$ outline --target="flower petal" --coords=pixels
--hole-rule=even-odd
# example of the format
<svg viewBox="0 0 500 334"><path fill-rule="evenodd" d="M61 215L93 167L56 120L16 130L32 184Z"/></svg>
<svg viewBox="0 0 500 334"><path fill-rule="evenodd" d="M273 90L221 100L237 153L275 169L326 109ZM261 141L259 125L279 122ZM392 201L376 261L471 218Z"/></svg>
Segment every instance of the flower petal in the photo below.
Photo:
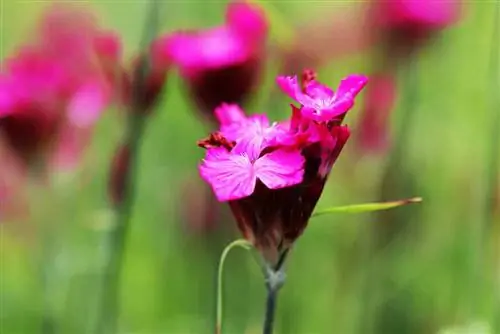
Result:
<svg viewBox="0 0 500 334"><path fill-rule="evenodd" d="M233 29L244 39L251 43L258 43L266 37L268 30L268 23L264 12L258 5L242 2L233 2L228 5L226 15L226 23Z"/></svg>
<svg viewBox="0 0 500 334"><path fill-rule="evenodd" d="M353 74L355 75L350 75L342 79L336 92L336 96L340 98L343 96L347 95L354 99L358 94L365 86L368 82L368 77L361 75Z"/></svg>
<svg viewBox="0 0 500 334"><path fill-rule="evenodd" d="M90 138L92 129L86 128L80 128L66 124L60 135L54 155L52 158L52 162L56 170L71 170L76 168L82 157L87 143Z"/></svg>
<svg viewBox="0 0 500 334"><path fill-rule="evenodd" d="M236 104L229 104L223 103L222 105L216 108L214 112L216 117L221 125L222 126L226 126L231 125L235 123L241 122L247 120L244 111Z"/></svg>
<svg viewBox="0 0 500 334"><path fill-rule="evenodd" d="M234 139L237 143L233 150L234 153L241 154L246 154L252 163L257 159L265 147L264 144L265 144L269 127L269 122L266 115L262 114L263 115L254 115L248 118L246 122L236 125L238 133L238 137Z"/></svg>
<svg viewBox="0 0 500 334"><path fill-rule="evenodd" d="M345 95L337 99L333 102L332 106L324 110L323 111L324 116L325 120L330 120L340 115L347 113L354 105L354 99L350 96Z"/></svg>
<svg viewBox="0 0 500 334"><path fill-rule="evenodd" d="M191 74L198 69L213 68L238 64L243 62L249 58L250 54L241 39L236 33L225 26L221 26L194 33L177 33L165 39L156 48L163 49L170 59L179 66L187 74Z"/></svg>
<svg viewBox="0 0 500 334"><path fill-rule="evenodd" d="M297 76L278 76L276 80L276 81L278 85L282 91L293 99L299 102L299 100L302 96L304 94L302 94L300 86L298 82Z"/></svg>
<svg viewBox="0 0 500 334"><path fill-rule="evenodd" d="M78 127L83 128L89 127L97 121L107 102L107 98L103 87L99 82L91 81L80 88L75 94L71 100L68 107L68 115L67 115L69 122Z"/></svg>
<svg viewBox="0 0 500 334"><path fill-rule="evenodd" d="M234 200L246 197L252 194L255 188L256 178L252 164L247 156L238 154L231 153L222 148L208 149L205 158L199 168L202 178L210 184L218 200L222 202L225 201Z"/></svg>
<svg viewBox="0 0 500 334"><path fill-rule="evenodd" d="M331 99L334 95L334 91L330 88L328 86L324 85L319 82L315 80L311 80L307 85L305 89L307 95L314 99L319 99L326 100Z"/></svg>
<svg viewBox="0 0 500 334"><path fill-rule="evenodd" d="M301 154L299 150L289 151L281 149L272 152L261 157L254 164L255 174L269 189L277 189L292 186L298 184L303 181L305 159Z"/></svg>
<svg viewBox="0 0 500 334"><path fill-rule="evenodd" d="M16 100L15 93L7 78L2 76L0 79L0 117L5 116L13 112L14 108L16 104Z"/></svg>
<svg viewBox="0 0 500 334"><path fill-rule="evenodd" d="M335 126L331 131L331 138L332 140L328 142L324 142L322 149L321 160L322 160L318 172L322 177L326 177L330 172L332 168L340 154L350 135L350 129L346 126Z"/></svg>

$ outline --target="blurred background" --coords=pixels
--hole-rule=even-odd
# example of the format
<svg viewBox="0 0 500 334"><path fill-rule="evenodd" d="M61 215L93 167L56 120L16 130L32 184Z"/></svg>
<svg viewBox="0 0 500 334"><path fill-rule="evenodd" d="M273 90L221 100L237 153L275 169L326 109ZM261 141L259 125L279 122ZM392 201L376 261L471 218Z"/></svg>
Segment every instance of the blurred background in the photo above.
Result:
<svg viewBox="0 0 500 334"><path fill-rule="evenodd" d="M317 208L421 196L425 202L381 214L331 215L314 218L295 246L287 264L287 279L278 303L276 333L410 333L500 333L498 308L500 273L500 213L498 196L495 211L483 203L493 196L490 157L499 153L500 143L492 143L492 116L500 107L491 103L500 92L493 87L500 74L490 59L498 56L498 40L493 41L495 1L468 1L461 4L460 17L417 46L404 46L411 37L374 38L368 20L370 2L350 1L263 1L271 29L262 81L244 109L249 113L264 112L277 121L289 115L289 100L274 87L276 75L299 73L304 66L316 68L320 80L334 88L341 78L352 73L388 75L392 79L394 97L377 138L387 136L383 145L362 144L361 131L375 131L363 123L370 84L346 119L353 133L333 171ZM204 153L195 143L213 128L200 114L178 71L171 70L155 111L148 118L140 149L135 202L129 228L120 287L119 333L212 333L214 324L216 268L223 247L240 236L227 208L211 199L208 187L199 178L197 166ZM92 333L106 236L114 227L107 191L110 163L124 129L123 113L112 107L99 121L79 167L52 174L51 185L30 184L23 188L22 200L1 202L1 243L0 332L8 334L41 332L42 317L49 315L55 320L56 333ZM265 287L258 267L247 253L237 250L227 260L224 285L225 333L260 333L264 311ZM74 5L95 11L105 27L121 33L126 60L138 51L148 8L147 1L94 1L74 1ZM223 23L226 1L185 1L162 1L160 35L179 29L200 29ZM8 0L2 2L2 59L15 51L32 33L35 24L47 3L43 1ZM40 244L48 245L49 251L40 252ZM391 33L381 29L383 37Z"/></svg>

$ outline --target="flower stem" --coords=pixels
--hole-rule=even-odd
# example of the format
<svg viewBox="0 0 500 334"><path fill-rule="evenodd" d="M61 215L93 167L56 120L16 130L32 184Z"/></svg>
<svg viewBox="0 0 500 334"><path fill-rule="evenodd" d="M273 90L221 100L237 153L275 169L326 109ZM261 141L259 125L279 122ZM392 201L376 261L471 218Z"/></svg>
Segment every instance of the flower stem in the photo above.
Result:
<svg viewBox="0 0 500 334"><path fill-rule="evenodd" d="M97 328L93 333L111 334L116 333L119 310L119 300L120 274L123 262L127 237L132 210L136 193L136 176L140 144L145 127L145 123L148 113L144 109L148 107L142 103L146 84L146 76L150 68L148 56L143 56L132 75L132 94L128 113L127 130L122 144L129 151L124 162L127 168L125 173L120 181L123 188L119 199L114 208L116 215L116 223L104 242L104 269L98 303L98 315ZM147 17L146 24L142 41L141 50L147 50L158 29L159 17L159 1L151 0L150 10Z"/></svg>
<svg viewBox="0 0 500 334"><path fill-rule="evenodd" d="M119 306L118 294L120 285L120 273L123 261L126 242L134 199L135 191L135 179L136 167L138 160L139 144L142 136L144 125L144 116L140 115L130 122L129 129L126 142L130 150L129 160L127 162L129 169L124 181L124 190L123 199L116 207L116 223L113 230L107 235L104 244L105 252L103 281L102 283L99 303L100 307L97 333L115 333L116 329Z"/></svg>
<svg viewBox="0 0 500 334"><path fill-rule="evenodd" d="M41 270L43 301L43 311L41 327L41 334L53 334L56 330L56 325L54 317L54 309L52 299L53 288L50 275L53 268L53 263L54 259L53 254L53 242L51 232L53 231L47 231L48 226L41 226L42 231L41 233L42 237L41 244L41 259L40 263L42 267Z"/></svg>
<svg viewBox="0 0 500 334"><path fill-rule="evenodd" d="M266 304L265 316L263 328L263 334L272 334L273 332L274 321L276 310L278 292L285 282L286 276L283 270L283 266L285 261L288 254L289 248L282 251L280 256L277 262L274 267L268 266L265 274L267 291Z"/></svg>
<svg viewBox="0 0 500 334"><path fill-rule="evenodd" d="M486 146L488 148L485 166L486 166L485 175L485 193L483 213L484 225L482 234L486 236L490 235L494 217L494 203L496 188L498 184L498 178L500 158L499 154L500 132L500 114L499 110L500 104L500 99L498 93L500 90L500 56L498 44L500 37L500 4L498 1L494 10L493 32L492 41L492 48L490 64L491 84L491 104L490 109L491 113L491 117L489 121L491 125L489 136L487 136Z"/></svg>
<svg viewBox="0 0 500 334"><path fill-rule="evenodd" d="M500 52L498 43L500 36L500 2L497 2L494 9L492 45L490 72L492 76L491 87L491 104L490 108L491 116L491 126L490 135L486 143L489 147L488 154L486 158L485 197L483 200L484 204L483 213L483 225L481 233L480 244L487 244L486 239L491 233L494 224L496 188L499 183L499 178L500 150L499 146L500 138L500 99L498 95L500 88ZM500 331L500 320L498 316L500 313L500 287L497 282L494 288L496 293L493 294L493 313L492 330L496 333ZM493 244L493 256L494 262L498 255L500 250L498 244ZM494 241L499 240L494 236ZM495 263L493 265L495 270Z"/></svg>
<svg viewBox="0 0 500 334"><path fill-rule="evenodd" d="M272 334L273 330L274 318L276 307L278 289L272 289L268 288L267 292L266 305L265 318L264 323L263 334Z"/></svg>

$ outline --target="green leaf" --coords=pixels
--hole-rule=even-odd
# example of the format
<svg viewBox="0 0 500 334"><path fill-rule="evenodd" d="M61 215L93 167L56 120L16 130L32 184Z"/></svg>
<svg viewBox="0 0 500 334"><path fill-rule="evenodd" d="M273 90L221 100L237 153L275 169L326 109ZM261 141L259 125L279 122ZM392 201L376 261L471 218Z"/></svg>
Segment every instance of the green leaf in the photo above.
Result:
<svg viewBox="0 0 500 334"><path fill-rule="evenodd" d="M217 277L217 290L216 313L216 334L222 334L222 319L223 315L222 294L222 290L223 274L224 264L227 256L232 249L236 247L240 247L246 250L251 250L253 247L252 243L244 239L239 239L232 242L224 248L219 261Z"/></svg>
<svg viewBox="0 0 500 334"><path fill-rule="evenodd" d="M323 209L318 210L313 213L312 217L315 217L327 214L338 213L363 213L377 211L386 210L391 209L410 204L418 203L422 202L422 197L415 197L413 198L386 202L372 203L358 204L343 206L334 207Z"/></svg>

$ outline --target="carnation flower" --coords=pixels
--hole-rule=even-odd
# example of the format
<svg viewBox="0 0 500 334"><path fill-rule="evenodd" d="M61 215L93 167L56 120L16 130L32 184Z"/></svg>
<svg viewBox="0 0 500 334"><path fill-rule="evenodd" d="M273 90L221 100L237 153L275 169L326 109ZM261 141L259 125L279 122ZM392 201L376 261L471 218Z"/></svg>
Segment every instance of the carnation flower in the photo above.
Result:
<svg viewBox="0 0 500 334"><path fill-rule="evenodd" d="M284 91L301 103L300 107L292 107L292 116L290 120L278 123L270 123L265 115L257 115L246 117L241 109L234 105L223 105L215 111L221 125L220 130L198 143L207 150L206 155L200 166L200 172L203 179L210 184L219 201L228 202L244 236L256 245L270 262L277 261L279 254L293 244L304 230L323 189L332 168L349 136L349 128L341 124L339 117L347 112L354 104L354 98L368 81L365 76L353 75L344 79L335 94L330 88L312 79L302 81L304 90L300 90L297 80L290 77L279 77L278 82ZM311 104L314 99L320 99L326 95L331 102L318 105ZM336 101L348 101L336 105Z"/></svg>

